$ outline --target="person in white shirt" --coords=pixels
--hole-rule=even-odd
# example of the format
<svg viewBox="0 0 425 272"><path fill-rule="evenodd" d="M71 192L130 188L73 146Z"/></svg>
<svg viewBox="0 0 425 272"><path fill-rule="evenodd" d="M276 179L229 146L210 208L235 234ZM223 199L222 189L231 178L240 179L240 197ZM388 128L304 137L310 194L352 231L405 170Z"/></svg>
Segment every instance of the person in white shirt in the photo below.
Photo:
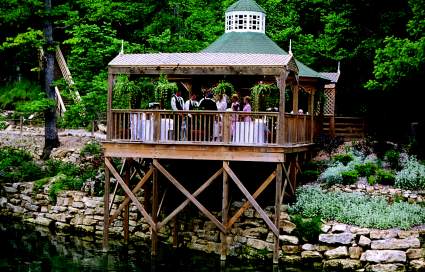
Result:
<svg viewBox="0 0 425 272"><path fill-rule="evenodd" d="M175 94L172 95L171 100L171 107L173 111L180 111L184 110L184 101L182 97L181 98L181 94L180 90L177 90ZM174 124L173 123L174 131L174 135L173 139L179 141L182 137L182 127L183 119L181 115L176 115L176 118L173 120Z"/></svg>
<svg viewBox="0 0 425 272"><path fill-rule="evenodd" d="M172 95L171 102L171 107L173 111L183 110L184 105L184 101L182 97L181 98L181 93L178 89L175 94Z"/></svg>

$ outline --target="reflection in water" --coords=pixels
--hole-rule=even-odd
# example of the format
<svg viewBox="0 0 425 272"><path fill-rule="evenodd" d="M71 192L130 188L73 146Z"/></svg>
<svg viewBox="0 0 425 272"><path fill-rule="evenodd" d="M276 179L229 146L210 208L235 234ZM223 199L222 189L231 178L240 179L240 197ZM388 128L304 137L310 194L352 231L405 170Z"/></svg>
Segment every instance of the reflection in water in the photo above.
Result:
<svg viewBox="0 0 425 272"><path fill-rule="evenodd" d="M114 240L110 240L110 252L104 253L101 249L101 240L92 237L60 234L56 234L43 227L33 226L15 222L11 222L0 218L0 238L1 244L0 271L150 271L154 272L171 271L271 271L275 272L286 271L303 271L298 269L285 269L271 265L271 259L261 263L247 263L246 260L230 259L225 264L220 262L218 255L208 254L182 249L173 249L164 245L160 246L159 256L154 259L151 258L148 244L140 243L132 243L126 246Z"/></svg>

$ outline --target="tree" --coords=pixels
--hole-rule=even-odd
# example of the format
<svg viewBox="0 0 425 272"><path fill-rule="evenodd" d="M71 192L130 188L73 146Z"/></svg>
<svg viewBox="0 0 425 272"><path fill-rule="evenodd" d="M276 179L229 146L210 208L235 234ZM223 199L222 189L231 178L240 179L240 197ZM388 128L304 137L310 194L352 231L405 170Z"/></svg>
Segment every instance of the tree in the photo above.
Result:
<svg viewBox="0 0 425 272"><path fill-rule="evenodd" d="M53 83L54 77L55 48L53 37L53 27L52 22L50 16L52 9L51 0L45 0L45 9L43 29L45 39L44 50L45 61L44 70L44 87L46 94L49 99L55 100L55 92ZM45 121L45 142L42 155L42 159L48 159L53 148L57 147L60 145L57 128L56 119L56 109L55 104L44 111Z"/></svg>

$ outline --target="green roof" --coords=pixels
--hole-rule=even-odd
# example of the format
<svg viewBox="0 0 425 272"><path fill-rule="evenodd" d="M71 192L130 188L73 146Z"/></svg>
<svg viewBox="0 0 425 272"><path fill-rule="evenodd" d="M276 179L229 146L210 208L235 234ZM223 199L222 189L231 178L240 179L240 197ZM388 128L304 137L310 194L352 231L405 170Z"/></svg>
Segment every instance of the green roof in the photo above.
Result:
<svg viewBox="0 0 425 272"><path fill-rule="evenodd" d="M230 6L226 11L226 12L241 11L249 11L266 13L264 9L260 6L253 0L239 0Z"/></svg>
<svg viewBox="0 0 425 272"><path fill-rule="evenodd" d="M264 54L270 54L287 55L288 53L282 49L264 33L252 32L226 32L214 42L201 52L208 53L241 53ZM299 75L303 77L307 77L322 78L319 73L310 68L304 64L296 60L299 71Z"/></svg>

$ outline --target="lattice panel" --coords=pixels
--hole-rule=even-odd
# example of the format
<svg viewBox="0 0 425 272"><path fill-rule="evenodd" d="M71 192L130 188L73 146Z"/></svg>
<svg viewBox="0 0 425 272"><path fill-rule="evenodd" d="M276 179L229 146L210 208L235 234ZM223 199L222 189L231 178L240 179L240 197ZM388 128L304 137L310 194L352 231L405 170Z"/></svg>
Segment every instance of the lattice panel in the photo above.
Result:
<svg viewBox="0 0 425 272"><path fill-rule="evenodd" d="M324 114L325 115L334 115L335 113L335 89L333 88L326 88L324 92L325 97L324 110L323 108Z"/></svg>

